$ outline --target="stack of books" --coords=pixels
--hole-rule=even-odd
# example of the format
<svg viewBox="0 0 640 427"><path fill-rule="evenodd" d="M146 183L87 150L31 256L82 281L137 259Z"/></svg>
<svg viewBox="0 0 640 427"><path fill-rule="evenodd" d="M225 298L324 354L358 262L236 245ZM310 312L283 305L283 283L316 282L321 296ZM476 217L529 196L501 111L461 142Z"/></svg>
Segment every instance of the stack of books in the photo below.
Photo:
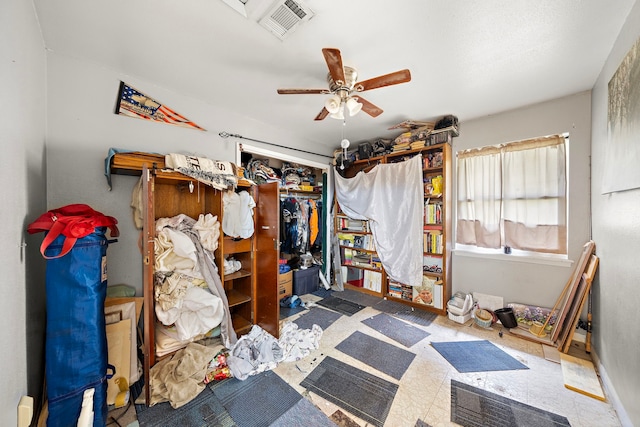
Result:
<svg viewBox="0 0 640 427"><path fill-rule="evenodd" d="M393 152L405 151L410 149L411 147L409 142L405 142L407 143L402 143L394 145L393 148Z"/></svg>
<svg viewBox="0 0 640 427"><path fill-rule="evenodd" d="M419 141L415 141L410 144L410 149L412 150L421 148L425 146L425 140L417 140Z"/></svg>

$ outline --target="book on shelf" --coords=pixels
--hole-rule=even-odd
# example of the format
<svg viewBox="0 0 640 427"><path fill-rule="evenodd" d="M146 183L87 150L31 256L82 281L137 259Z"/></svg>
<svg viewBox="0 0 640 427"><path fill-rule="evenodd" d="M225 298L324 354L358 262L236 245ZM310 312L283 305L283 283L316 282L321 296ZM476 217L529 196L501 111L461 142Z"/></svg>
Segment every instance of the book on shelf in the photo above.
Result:
<svg viewBox="0 0 640 427"><path fill-rule="evenodd" d="M346 248L342 248L341 252L342 258L342 264L349 265L353 264L352 263L353 257L353 250L351 249Z"/></svg>
<svg viewBox="0 0 640 427"><path fill-rule="evenodd" d="M444 308L443 299L443 288L442 281L441 281L434 283L433 290L433 303L434 307L438 309L442 309Z"/></svg>
<svg viewBox="0 0 640 427"><path fill-rule="evenodd" d="M342 231L366 232L370 232L369 227L367 220L357 220L346 217L339 217L338 220L338 229Z"/></svg>
<svg viewBox="0 0 640 427"><path fill-rule="evenodd" d="M442 205L439 203L431 203L430 200L426 200L424 207L424 224L442 224Z"/></svg>
<svg viewBox="0 0 640 427"><path fill-rule="evenodd" d="M442 254L443 252L443 238L441 230L425 230L423 237L423 253Z"/></svg>
<svg viewBox="0 0 640 427"><path fill-rule="evenodd" d="M364 282L363 287L370 290L377 292L381 292L382 279L382 275L380 272L376 272L368 270L364 271Z"/></svg>
<svg viewBox="0 0 640 427"><path fill-rule="evenodd" d="M438 257L429 255L428 253L423 256L423 273L442 273L443 268L442 267L442 257Z"/></svg>
<svg viewBox="0 0 640 427"><path fill-rule="evenodd" d="M343 246L345 246L354 247L355 235L351 234L342 233L338 233L339 244Z"/></svg>

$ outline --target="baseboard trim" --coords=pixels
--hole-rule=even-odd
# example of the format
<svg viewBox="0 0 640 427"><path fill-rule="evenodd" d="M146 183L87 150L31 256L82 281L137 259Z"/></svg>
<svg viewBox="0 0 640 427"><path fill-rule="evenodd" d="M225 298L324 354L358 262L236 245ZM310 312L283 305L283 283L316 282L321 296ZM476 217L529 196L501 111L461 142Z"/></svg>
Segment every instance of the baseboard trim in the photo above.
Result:
<svg viewBox="0 0 640 427"><path fill-rule="evenodd" d="M593 360L603 384L605 395L615 410L623 427L634 427L625 410L607 374L605 369L595 351L592 348L591 355Z"/></svg>

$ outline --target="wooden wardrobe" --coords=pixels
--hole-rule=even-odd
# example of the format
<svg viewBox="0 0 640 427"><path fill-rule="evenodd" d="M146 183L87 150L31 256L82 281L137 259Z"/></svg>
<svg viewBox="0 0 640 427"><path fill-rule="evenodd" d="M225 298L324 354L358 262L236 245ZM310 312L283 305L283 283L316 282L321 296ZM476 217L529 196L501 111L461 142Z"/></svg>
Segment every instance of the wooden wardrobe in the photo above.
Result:
<svg viewBox="0 0 640 427"><path fill-rule="evenodd" d="M237 191L247 190L257 203L254 209L254 234L248 239L233 239L220 232L219 244L214 256L228 301L234 329L238 337L249 332L253 325L258 325L277 338L279 334L278 268L279 250L279 194L278 183L252 185L239 183ZM150 162L147 158L131 169L117 167L117 159L112 168L113 173L129 174L142 173L143 217L142 254L144 306L143 311L144 372L147 406L149 402L149 371L159 359L155 351L155 326L156 322L154 290L154 254L155 220L183 214L197 220L200 214L209 213L218 217L220 224L223 219L223 192L180 173L162 170L156 162ZM224 275L224 258L231 256L242 263L242 269L231 274Z"/></svg>

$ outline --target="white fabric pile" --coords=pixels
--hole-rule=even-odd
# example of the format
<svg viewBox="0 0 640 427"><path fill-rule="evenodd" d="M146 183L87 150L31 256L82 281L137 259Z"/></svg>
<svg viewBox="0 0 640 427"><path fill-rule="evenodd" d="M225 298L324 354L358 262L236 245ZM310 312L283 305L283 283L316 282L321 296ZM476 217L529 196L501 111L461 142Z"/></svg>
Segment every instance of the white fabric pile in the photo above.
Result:
<svg viewBox="0 0 640 427"><path fill-rule="evenodd" d="M232 325L225 292L215 265L212 251L216 249L220 232L220 224L215 216L201 214L197 221L183 214L170 218L161 218L156 221L155 254L155 310L157 319L168 327L174 326L178 343L171 343L164 339L162 343L163 347L174 348L181 343L185 345L221 324L221 335L226 346L234 345L236 338ZM164 334L164 338L174 334Z"/></svg>

